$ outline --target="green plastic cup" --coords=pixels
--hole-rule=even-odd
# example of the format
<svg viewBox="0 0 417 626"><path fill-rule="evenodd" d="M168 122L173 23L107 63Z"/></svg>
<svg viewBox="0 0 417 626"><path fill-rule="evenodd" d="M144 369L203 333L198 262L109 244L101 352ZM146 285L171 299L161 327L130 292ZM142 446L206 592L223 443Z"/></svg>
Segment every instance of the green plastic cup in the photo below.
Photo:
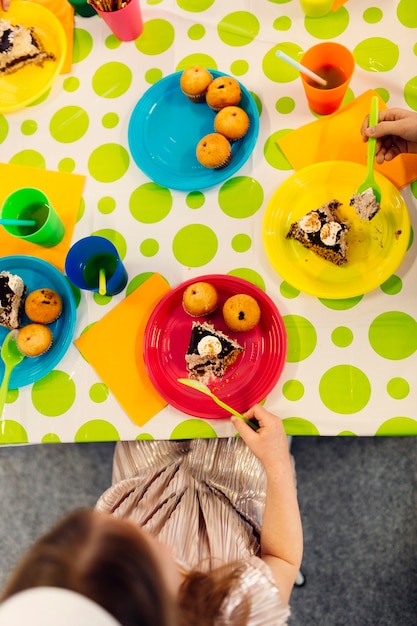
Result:
<svg viewBox="0 0 417 626"><path fill-rule="evenodd" d="M39 189L26 187L28 188L22 188L11 193L4 202L1 213L1 219L8 220L35 220L35 225L2 224L4 229L11 235L26 241L45 247L54 247L62 241L65 233L65 228L63 223L45 194Z"/></svg>

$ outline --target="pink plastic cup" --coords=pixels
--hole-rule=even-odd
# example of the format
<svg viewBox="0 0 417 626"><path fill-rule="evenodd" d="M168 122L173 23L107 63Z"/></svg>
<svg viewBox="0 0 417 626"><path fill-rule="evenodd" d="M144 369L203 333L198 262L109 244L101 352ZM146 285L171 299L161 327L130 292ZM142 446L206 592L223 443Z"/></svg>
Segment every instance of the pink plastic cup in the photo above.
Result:
<svg viewBox="0 0 417 626"><path fill-rule="evenodd" d="M140 0L129 0L128 4L122 8L114 11L102 11L95 7L98 14L107 25L116 37L122 41L131 41L140 36L143 30L143 23L140 4Z"/></svg>

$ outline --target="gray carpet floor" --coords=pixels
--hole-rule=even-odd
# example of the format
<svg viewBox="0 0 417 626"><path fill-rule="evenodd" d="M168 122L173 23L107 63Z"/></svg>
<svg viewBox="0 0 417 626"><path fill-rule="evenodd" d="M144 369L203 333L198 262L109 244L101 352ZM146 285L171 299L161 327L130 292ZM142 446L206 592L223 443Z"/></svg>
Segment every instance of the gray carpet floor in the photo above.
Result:
<svg viewBox="0 0 417 626"><path fill-rule="evenodd" d="M417 626L417 438L316 438L298 437L293 439L292 451L296 461L299 499L304 529L304 549L303 570L307 584L293 590L291 626ZM113 443L0 447L0 586L19 557L31 543L63 514L79 506L93 506L100 495L110 484Z"/></svg>

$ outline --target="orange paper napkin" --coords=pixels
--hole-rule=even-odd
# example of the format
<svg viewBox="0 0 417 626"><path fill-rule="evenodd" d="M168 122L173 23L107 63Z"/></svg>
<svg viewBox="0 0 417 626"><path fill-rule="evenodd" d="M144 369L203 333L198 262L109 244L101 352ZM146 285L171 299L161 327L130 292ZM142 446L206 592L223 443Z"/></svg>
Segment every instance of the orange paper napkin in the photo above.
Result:
<svg viewBox="0 0 417 626"><path fill-rule="evenodd" d="M277 141L279 146L295 170L297 170L314 163L326 161L339 160L351 161L366 165L367 161L367 144L362 141L360 131L364 118L369 112L371 99L375 94L379 97L379 109L387 109L386 105L375 91L369 90L338 111L329 116L325 116L285 135ZM417 154L404 154L397 157L392 161L381 164L375 164L375 169L385 176L399 189L405 186L417 178Z"/></svg>
<svg viewBox="0 0 417 626"><path fill-rule="evenodd" d="M10 235L0 225L0 256L6 256L20 254L38 257L47 261L63 271L67 252L71 244L73 233L79 210L85 180L85 176L63 172L57 172L20 165L0 163L0 208L8 195L12 192L23 187L35 187L44 192L61 218L65 226L65 234L63 239L58 245L51 248L46 248Z"/></svg>
<svg viewBox="0 0 417 626"><path fill-rule="evenodd" d="M102 380L109 388L127 414L136 425L142 426L164 407L167 403L154 388L148 376L142 356L142 350L145 328L151 313L162 297L169 292L170 287L160 275L155 273L119 304L78 338L74 343Z"/></svg>
<svg viewBox="0 0 417 626"><path fill-rule="evenodd" d="M339 8L347 2L347 0L334 0L331 11L335 11L339 9Z"/></svg>
<svg viewBox="0 0 417 626"><path fill-rule="evenodd" d="M72 66L73 43L74 39L74 10L71 4L66 0L30 0L36 2L42 5L53 13L61 23L65 33L67 41L67 50L65 59L60 73L63 74L71 72Z"/></svg>

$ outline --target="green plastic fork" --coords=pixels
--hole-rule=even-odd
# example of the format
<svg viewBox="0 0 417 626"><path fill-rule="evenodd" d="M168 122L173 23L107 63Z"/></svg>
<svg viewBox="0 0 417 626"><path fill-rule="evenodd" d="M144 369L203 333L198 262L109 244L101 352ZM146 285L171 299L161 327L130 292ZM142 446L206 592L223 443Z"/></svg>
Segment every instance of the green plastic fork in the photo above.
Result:
<svg viewBox="0 0 417 626"><path fill-rule="evenodd" d="M358 188L356 193L359 195L371 187L377 203L380 204L382 195L380 186L376 182L374 176L374 164L376 152L377 139L369 136L368 140L367 163L367 174L365 180ZM378 122L378 96L373 96L371 100L371 104L369 118L369 122L368 126L375 126Z"/></svg>
<svg viewBox="0 0 417 626"><path fill-rule="evenodd" d="M205 384L199 381L186 378L177 378L178 382L190 387L207 395L217 404L233 415L241 419L246 422L249 426L255 430L258 430L258 426L246 418L241 414L218 398Z"/></svg>

